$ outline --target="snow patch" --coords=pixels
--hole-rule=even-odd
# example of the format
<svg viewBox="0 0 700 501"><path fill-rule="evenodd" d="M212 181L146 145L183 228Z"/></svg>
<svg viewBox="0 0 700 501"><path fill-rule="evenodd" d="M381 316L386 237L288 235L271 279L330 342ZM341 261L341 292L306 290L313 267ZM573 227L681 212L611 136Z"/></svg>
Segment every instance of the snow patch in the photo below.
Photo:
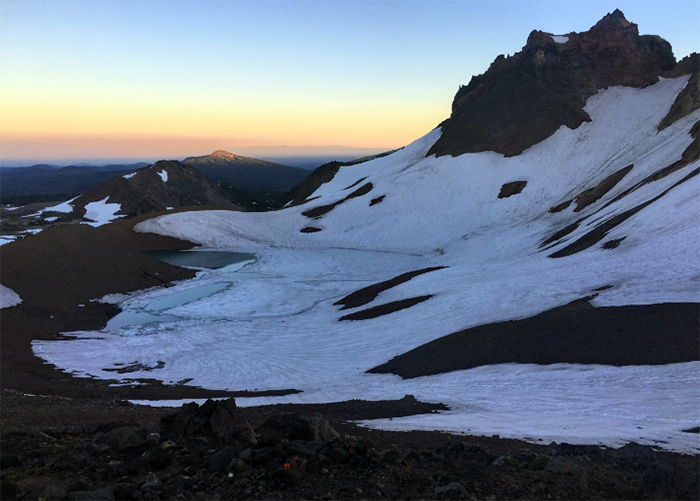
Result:
<svg viewBox="0 0 700 501"><path fill-rule="evenodd" d="M128 179L129 179L137 174L137 172L132 172L134 173L130 173L123 176L123 178Z"/></svg>
<svg viewBox="0 0 700 501"><path fill-rule="evenodd" d="M47 222L54 222L60 218L56 217L46 217L43 219Z"/></svg>
<svg viewBox="0 0 700 501"><path fill-rule="evenodd" d="M91 220L90 225L96 227L106 224L117 218L122 217L115 214L121 210L121 205L118 203L107 203L108 197L106 197L102 200L89 203L85 206L85 218Z"/></svg>
<svg viewBox="0 0 700 501"><path fill-rule="evenodd" d="M7 287L0 285L0 309L14 306L20 304L22 300L19 295L12 290Z"/></svg>
<svg viewBox="0 0 700 501"><path fill-rule="evenodd" d="M157 173L161 178L163 182L167 182L168 178L168 173L165 169Z"/></svg>
<svg viewBox="0 0 700 501"><path fill-rule="evenodd" d="M553 35L552 38L554 42L559 44L563 44L569 41L569 38L566 36L561 36Z"/></svg>
<svg viewBox="0 0 700 501"><path fill-rule="evenodd" d="M124 294L108 294L100 298L91 300L91 302L97 302L105 304L118 304L128 299L131 296Z"/></svg>
<svg viewBox="0 0 700 501"><path fill-rule="evenodd" d="M56 206L45 209L43 210L47 211L60 212L69 213L73 211L73 206L72 202L73 202L79 197L74 197L74 198L60 204Z"/></svg>

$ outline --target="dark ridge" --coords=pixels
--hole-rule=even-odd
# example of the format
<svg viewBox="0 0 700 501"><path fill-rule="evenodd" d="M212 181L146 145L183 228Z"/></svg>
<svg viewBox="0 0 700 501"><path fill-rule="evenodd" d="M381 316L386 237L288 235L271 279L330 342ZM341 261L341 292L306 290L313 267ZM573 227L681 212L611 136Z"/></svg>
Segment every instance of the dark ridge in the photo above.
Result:
<svg viewBox="0 0 700 501"><path fill-rule="evenodd" d="M527 184L527 181L514 181L516 182L505 183L501 188L498 198L505 198L521 193L524 188Z"/></svg>
<svg viewBox="0 0 700 501"><path fill-rule="evenodd" d="M322 185L332 180L340 168L340 167L356 165L372 160L390 155L399 150L392 150L383 153L345 162L334 161L320 166L316 169L302 181L285 194L284 200L284 204L291 202L293 206L301 204L317 190Z"/></svg>
<svg viewBox="0 0 700 501"><path fill-rule="evenodd" d="M364 287L348 295L333 304L336 305L343 305L342 310L358 307L370 303L382 292L408 281L417 276L434 271L445 268L443 265L436 267L432 267L416 270L399 275L391 279Z"/></svg>
<svg viewBox="0 0 700 501"><path fill-rule="evenodd" d="M522 50L510 57L498 56L484 74L473 77L469 84L460 88L454 97L451 116L441 124L442 134L426 155L459 155L472 152L493 151L509 156L517 155L552 135L563 125L573 129L591 119L583 109L586 100L600 89L620 85L643 88L658 82L658 77L673 69L676 63L670 44L658 36L639 35L638 26L626 20L622 12L617 10L607 15L587 32L567 34L568 42L560 44L553 41L551 34L533 30Z"/></svg>
<svg viewBox="0 0 700 501"><path fill-rule="evenodd" d="M601 198L618 184L630 171L634 165L630 165L622 169L621 169L607 177L596 186L584 191L575 197L576 206L573 212L578 212Z"/></svg>
<svg viewBox="0 0 700 501"><path fill-rule="evenodd" d="M298 204L294 204L297 205L303 205L310 202L318 199L322 197L320 196L317 196L306 199Z"/></svg>
<svg viewBox="0 0 700 501"><path fill-rule="evenodd" d="M697 434L700 433L700 427L694 427L689 429L683 430L682 431L686 433L693 433Z"/></svg>
<svg viewBox="0 0 700 501"><path fill-rule="evenodd" d="M564 202L549 209L550 214L551 213L556 213L560 212L570 206L570 204L574 201L571 199L569 200Z"/></svg>
<svg viewBox="0 0 700 501"><path fill-rule="evenodd" d="M368 371L372 373L393 373L405 378L410 378L467 369L487 365L508 363L537 364L573 363L580 364L599 364L619 366L632 365L657 365L700 360L700 303L677 303L595 308L585 301L579 300L565 306L559 307L528 318L483 325L460 331L418 347Z"/></svg>
<svg viewBox="0 0 700 501"><path fill-rule="evenodd" d="M344 198L334 203L315 207L304 212L301 214L309 218L317 218L329 212L339 205L353 198L363 196L371 191L373 187L372 183L367 183L355 191Z"/></svg>
<svg viewBox="0 0 700 501"><path fill-rule="evenodd" d="M607 236L609 231L652 203L658 200L670 191L676 187L700 173L700 168L697 168L678 182L657 196L622 213L613 217L562 249L551 254L547 257L556 258L569 256L586 249L594 245Z"/></svg>
<svg viewBox="0 0 700 501"><path fill-rule="evenodd" d="M363 177L352 184L343 189L343 191L350 189L356 186L366 179L367 179L367 177Z"/></svg>
<svg viewBox="0 0 700 501"><path fill-rule="evenodd" d="M340 168L344 163L335 161L320 166L313 171L303 181L296 185L287 192L284 198L284 203L287 204L291 202L292 206L298 205L305 202L320 186L332 180Z"/></svg>
<svg viewBox="0 0 700 501"><path fill-rule="evenodd" d="M382 196L375 198L371 200L369 206L373 206L383 201L385 197L385 195L382 195Z"/></svg>
<svg viewBox="0 0 700 501"><path fill-rule="evenodd" d="M675 77L690 73L692 75L686 86L677 97L669 112L659 124L658 128L659 132L685 116L700 108L700 54L693 53L680 61L672 71L675 73L667 76L671 77Z"/></svg>
<svg viewBox="0 0 700 501"><path fill-rule="evenodd" d="M582 221L586 218L582 218L575 222L556 232L540 244L539 247L540 248L546 247L547 245L551 244L560 240L577 229Z"/></svg>
<svg viewBox="0 0 700 501"><path fill-rule="evenodd" d="M645 185L663 178L681 169L700 158L700 122L696 122L691 128L689 133L693 137L693 141L683 152L681 159L665 167L654 173L630 188L621 193L614 198L603 207L604 208L621 199Z"/></svg>
<svg viewBox="0 0 700 501"><path fill-rule="evenodd" d="M614 287L613 285L606 285L593 289L593 291L599 292L597 291L602 291L610 289Z"/></svg>
<svg viewBox="0 0 700 501"><path fill-rule="evenodd" d="M341 321L348 320L352 321L357 320L364 320L374 318L412 307L433 297L433 295L425 295L412 298L405 299L388 303L349 314L344 316L339 319Z"/></svg>
<svg viewBox="0 0 700 501"><path fill-rule="evenodd" d="M367 183L346 197L343 201L345 201L358 197L363 196L368 193L373 189L373 184L371 183Z"/></svg>
<svg viewBox="0 0 700 501"><path fill-rule="evenodd" d="M117 177L111 178L79 197L71 204L74 208L71 214L80 218L85 216L85 205L107 198L107 203L118 203L122 206L118 215L131 217L164 210L168 207L178 208L186 206L213 205L225 208L239 208L221 188L193 167L176 161L161 161L138 170L131 178ZM159 175L158 172L166 172L169 178L165 183Z"/></svg>
<svg viewBox="0 0 700 501"><path fill-rule="evenodd" d="M301 214L309 218L317 219L329 212L338 205L343 202L342 201L334 203L315 207L304 212Z"/></svg>
<svg viewBox="0 0 700 501"><path fill-rule="evenodd" d="M609 240L602 245L602 248L608 250L617 248L620 244L626 237L627 236L625 236L618 239Z"/></svg>
<svg viewBox="0 0 700 501"><path fill-rule="evenodd" d="M315 227L305 227L300 230L301 233L313 233L322 231L322 229Z"/></svg>

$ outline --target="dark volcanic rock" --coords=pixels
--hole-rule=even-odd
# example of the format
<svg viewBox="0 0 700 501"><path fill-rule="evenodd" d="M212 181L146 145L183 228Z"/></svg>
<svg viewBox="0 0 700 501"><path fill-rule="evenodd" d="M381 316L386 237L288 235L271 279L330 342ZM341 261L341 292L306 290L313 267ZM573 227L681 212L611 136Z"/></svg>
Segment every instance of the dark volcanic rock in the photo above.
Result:
<svg viewBox="0 0 700 501"><path fill-rule="evenodd" d="M109 486L93 491L76 491L67 493L66 499L78 501L110 501L115 499L114 494L115 487L111 486Z"/></svg>
<svg viewBox="0 0 700 501"><path fill-rule="evenodd" d="M161 418L160 429L161 440L177 440L186 437L199 436L225 442L231 440L237 440L243 442L255 442L255 436L248 422L241 417L234 399L229 399L221 401L214 401L210 399L201 406L193 402L185 405L175 414Z"/></svg>
<svg viewBox="0 0 700 501"><path fill-rule="evenodd" d="M283 437L293 441L300 440L311 442L326 442L337 438L339 435L330 425L326 416L319 414L310 416L293 413L287 413L285 414L276 414L267 419L257 431L264 436L274 436L277 441L280 440L276 437Z"/></svg>
<svg viewBox="0 0 700 501"><path fill-rule="evenodd" d="M98 447L105 445L110 449L120 451L132 447L138 447L143 445L147 442L148 434L146 430L139 427L127 426L114 429L106 433L100 433L92 440L92 445Z"/></svg>
<svg viewBox="0 0 700 501"><path fill-rule="evenodd" d="M380 293L406 282L417 276L427 273L445 268L443 266L425 268L404 273L388 280L376 283L358 290L350 294L335 302L334 305L342 305L341 310L358 307L372 302Z"/></svg>
<svg viewBox="0 0 700 501"><path fill-rule="evenodd" d="M700 108L700 54L694 53L679 62L674 69L665 76L672 77L681 76L687 74L691 74L689 81L684 89L677 97L669 112L659 125L657 129L662 130L681 118Z"/></svg>
<svg viewBox="0 0 700 501"><path fill-rule="evenodd" d="M412 307L433 297L433 295L425 295L396 301L383 304L370 308L362 310L343 316L338 320L342 321L351 321L364 320L374 318Z"/></svg>
<svg viewBox="0 0 700 501"><path fill-rule="evenodd" d="M294 187L285 195L284 202L286 204L298 205L305 202L321 185L332 180L341 167L355 165L386 156L388 156L398 150L392 150L383 153L346 162L335 161L324 164L317 168L305 179ZM349 189L355 186L365 179L366 177L359 180L355 183L344 189Z"/></svg>
<svg viewBox="0 0 700 501"><path fill-rule="evenodd" d="M456 497L463 493L466 493L466 490L462 484L457 482L452 482L444 486L435 488L434 491L435 495L439 496Z"/></svg>
<svg viewBox="0 0 700 501"><path fill-rule="evenodd" d="M617 10L607 15L587 32L567 34L568 42L556 43L551 34L540 31L532 31L523 50L510 57L498 56L485 73L474 77L468 85L460 88L454 99L450 118L442 123L442 135L427 154L458 156L468 152L495 151L510 156L516 155L553 134L562 124L574 129L590 118L583 108L587 98L600 89L620 85L642 88L656 83L658 78L674 68L676 61L669 43L657 36L639 34L637 25L626 20L622 12Z"/></svg>
<svg viewBox="0 0 700 501"><path fill-rule="evenodd" d="M527 318L483 325L467 329L433 341L400 355L385 363L368 371L372 373L391 373L410 378L503 363L553 364L558 363L599 364L620 366L631 365L655 365L688 362L700 359L700 319L698 303L674 303L594 308L584 299Z"/></svg>
<svg viewBox="0 0 700 501"><path fill-rule="evenodd" d="M514 181L516 182L505 183L501 188L498 198L507 198L513 195L520 194L527 184L527 181Z"/></svg>
<svg viewBox="0 0 700 501"><path fill-rule="evenodd" d="M309 218L317 218L329 212L339 205L351 199L363 196L370 192L373 187L373 183L367 183L364 185L345 197L345 198L331 204L324 205L315 207L304 212L301 214Z"/></svg>
<svg viewBox="0 0 700 501"><path fill-rule="evenodd" d="M300 204L307 200L320 186L332 180L340 168L344 163L335 161L322 165L317 168L304 180L300 183L296 185L285 195L284 202L286 204L291 202L294 206Z"/></svg>
<svg viewBox="0 0 700 501"><path fill-rule="evenodd" d="M597 201L613 188L621 180L626 176L633 167L633 165L629 165L607 177L596 186L581 193L574 198L576 205L574 212L578 212L587 206ZM550 210L550 212L556 212L551 210Z"/></svg>
<svg viewBox="0 0 700 501"><path fill-rule="evenodd" d="M213 455L209 458L208 465L208 470L210 473L221 472L225 471L228 467L233 459L237 457L232 448L226 448Z"/></svg>

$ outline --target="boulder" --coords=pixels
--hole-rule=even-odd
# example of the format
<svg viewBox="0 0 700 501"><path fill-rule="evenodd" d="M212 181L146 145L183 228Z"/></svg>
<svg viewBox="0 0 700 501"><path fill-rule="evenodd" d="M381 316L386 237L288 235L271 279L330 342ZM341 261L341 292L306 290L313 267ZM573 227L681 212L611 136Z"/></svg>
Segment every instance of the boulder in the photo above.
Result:
<svg viewBox="0 0 700 501"><path fill-rule="evenodd" d="M184 438L198 436L226 442L233 440L244 442L256 442L255 434L247 421L240 414L233 398L221 401L214 401L210 399L201 406L195 403L184 404L177 413L172 415L163 417L160 423L160 432L161 440L166 441L171 440L176 442Z"/></svg>
<svg viewBox="0 0 700 501"><path fill-rule="evenodd" d="M436 496L444 496L452 498L456 498L461 494L466 492L466 490L462 484L458 482L453 482L441 487L437 487L433 490Z"/></svg>
<svg viewBox="0 0 700 501"><path fill-rule="evenodd" d="M105 447L109 450L121 451L129 448L142 446L147 443L148 435L148 431L140 427L128 426L116 428L106 433L98 433L93 439L91 443L97 451L104 451Z"/></svg>
<svg viewBox="0 0 700 501"><path fill-rule="evenodd" d="M327 442L339 437L339 435L330 425L328 420L325 416L318 414L312 416L295 413L288 413L284 414L277 414L270 417L258 430L262 435L266 436L276 442L285 438L291 441L300 440L310 442Z"/></svg>

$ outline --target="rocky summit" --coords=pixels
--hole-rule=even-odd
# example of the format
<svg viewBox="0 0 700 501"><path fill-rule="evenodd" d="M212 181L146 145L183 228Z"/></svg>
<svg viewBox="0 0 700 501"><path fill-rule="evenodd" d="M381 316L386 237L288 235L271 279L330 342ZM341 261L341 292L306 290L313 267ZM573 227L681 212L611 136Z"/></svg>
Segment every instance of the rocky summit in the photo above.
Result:
<svg viewBox="0 0 700 501"><path fill-rule="evenodd" d="M676 61L671 46L665 39L655 35L640 35L637 24L628 21L619 9L604 17L587 32L556 35L536 30L531 32L523 49L512 56L499 55L484 74L473 77L469 84L460 88L453 101L451 116L441 124L442 134L426 155L457 156L464 153L495 151L508 156L516 155L553 134L562 124L573 129L592 119L583 108L587 99L599 90L614 86L624 86L644 88L657 82L675 69ZM685 64L685 75L693 70Z"/></svg>

